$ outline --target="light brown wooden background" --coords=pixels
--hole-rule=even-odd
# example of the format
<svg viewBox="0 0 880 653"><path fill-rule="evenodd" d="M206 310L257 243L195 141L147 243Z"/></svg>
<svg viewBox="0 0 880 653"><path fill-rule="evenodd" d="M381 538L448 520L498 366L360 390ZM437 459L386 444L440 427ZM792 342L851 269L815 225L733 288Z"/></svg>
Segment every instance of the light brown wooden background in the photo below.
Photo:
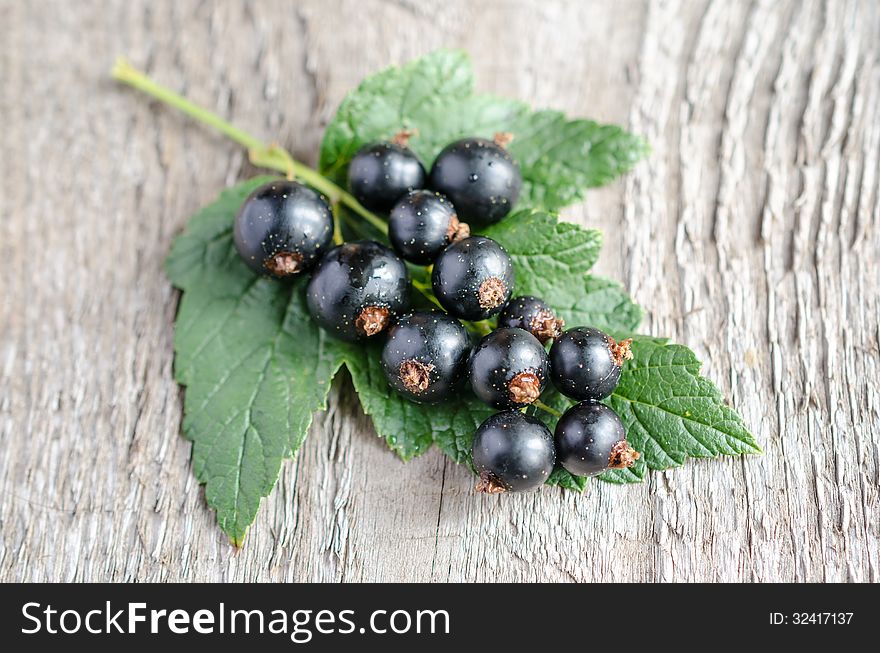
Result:
<svg viewBox="0 0 880 653"><path fill-rule="evenodd" d="M877 581L880 574L880 416L878 168L880 151L880 6L870 0L545 2L366 0L255 3L135 0L36 3L0 1L0 580L29 580L608 581L735 580ZM181 393L172 378L172 327L177 299L160 267L172 240L190 214L229 184L252 174L241 149L108 80L108 70L118 53L263 138L278 140L312 163L324 127L343 95L367 74L443 46L465 47L474 57L479 88L623 125L647 136L654 152L635 172L565 213L567 219L604 228L607 240L599 271L622 280L648 312L645 329L690 345L765 447L765 457L693 462L628 488L593 482L583 497L551 489L529 496L475 497L470 475L434 451L404 466L376 439L344 376L335 383L330 413L318 416L306 444L265 504L242 552L236 553L216 526L189 468L190 444L180 436Z"/></svg>

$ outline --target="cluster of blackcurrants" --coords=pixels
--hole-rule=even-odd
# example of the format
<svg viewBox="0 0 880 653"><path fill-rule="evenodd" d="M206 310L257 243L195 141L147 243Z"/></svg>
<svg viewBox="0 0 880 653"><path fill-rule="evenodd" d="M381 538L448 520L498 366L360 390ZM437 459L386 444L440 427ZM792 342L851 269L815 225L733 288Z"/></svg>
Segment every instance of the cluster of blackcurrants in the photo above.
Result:
<svg viewBox="0 0 880 653"><path fill-rule="evenodd" d="M471 235L469 223L485 225L504 219L516 202L522 185L519 168L505 148L510 135L498 134L495 139L465 138L444 147L428 173L407 144L406 132L391 141L367 144L350 161L348 179L350 192L366 209L388 215L388 236L394 250L370 239L333 245L332 209L321 195L296 181L273 181L253 191L235 217L234 240L240 256L253 270L280 278L311 271L306 297L311 316L324 330L346 341L362 341L387 332L381 363L389 385L412 402L430 404L444 401L456 393L467 378L477 398L502 411L490 417L476 431L472 451L474 466L481 479L477 489L487 492L524 491L540 488L558 463L574 475L587 476L632 465L639 455L627 444L624 427L614 410L598 402L615 389L624 360L629 357L629 341L618 342L595 328L579 327L563 332L564 323L543 300L530 296L513 297L514 269L509 254L493 239ZM554 437L543 422L521 411L538 400L549 379L562 394L579 401L559 418ZM405 261L415 265L430 265L432 294L443 310L410 311L411 275ZM497 315L497 326L475 344L462 321L477 322Z"/></svg>

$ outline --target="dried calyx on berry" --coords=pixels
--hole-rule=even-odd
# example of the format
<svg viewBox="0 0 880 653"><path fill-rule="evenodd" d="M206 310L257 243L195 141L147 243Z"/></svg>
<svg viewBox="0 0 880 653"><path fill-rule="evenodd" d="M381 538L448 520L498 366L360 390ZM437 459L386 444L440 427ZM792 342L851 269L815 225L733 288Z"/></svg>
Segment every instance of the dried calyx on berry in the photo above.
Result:
<svg viewBox="0 0 880 653"><path fill-rule="evenodd" d="M583 401L568 409L558 420L554 437L556 450L559 462L567 471L578 476L592 476L610 469L621 469L633 466L641 455L627 443L625 430L618 414L609 407L595 401Z"/></svg>
<svg viewBox="0 0 880 653"><path fill-rule="evenodd" d="M451 244L435 260L432 275L432 285L435 296L446 311L459 318L469 320L482 320L498 313L510 298L514 285L514 271L512 262L506 251L496 241L480 236L473 236Z"/></svg>
<svg viewBox="0 0 880 653"><path fill-rule="evenodd" d="M355 320L355 327L357 331L368 337L378 334L388 326L390 318L390 310L385 306L375 306L371 305L365 307L360 311Z"/></svg>
<svg viewBox="0 0 880 653"><path fill-rule="evenodd" d="M458 320L438 311L417 311L400 317L390 330L382 352L382 368L389 385L406 398L417 403L435 403L447 399L458 386L467 371L467 360L470 349L470 341L467 331Z"/></svg>
<svg viewBox="0 0 880 653"><path fill-rule="evenodd" d="M618 384L623 363L632 357L630 350L631 339L618 342L609 335L591 327L577 327L568 330L555 340L550 352L551 369L553 383L560 392L576 400L600 400L610 395Z"/></svg>
<svg viewBox="0 0 880 653"><path fill-rule="evenodd" d="M404 312L409 307L410 279L405 263L390 249L374 241L356 241L341 245L328 252L316 268L308 285L306 295L309 311L315 321L328 332L344 340L355 341L373 337L385 330L396 316Z"/></svg>
<svg viewBox="0 0 880 653"><path fill-rule="evenodd" d="M426 265L434 261L441 251L451 243L465 239L471 234L468 224L459 221L454 208L447 198L437 192L426 190L418 190L407 194L397 202L391 212L388 225L390 241L395 250L406 260L415 264Z"/></svg>
<svg viewBox="0 0 880 653"><path fill-rule="evenodd" d="M504 305L505 299L508 292L507 284L499 277L489 277L479 285L477 296L480 307L487 310L490 310Z"/></svg>
<svg viewBox="0 0 880 653"><path fill-rule="evenodd" d="M514 328L500 328L483 337L471 354L469 365L471 386L476 396L490 406L501 409L519 408L534 403L539 397L549 375L548 355L539 341L527 331Z"/></svg>
<svg viewBox="0 0 880 653"><path fill-rule="evenodd" d="M472 447L472 457L475 471L481 478L476 487L476 491L492 494L509 491L514 492L532 491L542 487L553 470L556 457L552 435L545 425L535 418L514 410L497 413L485 420L476 431Z"/></svg>
<svg viewBox="0 0 880 653"><path fill-rule="evenodd" d="M400 363L395 374L396 378L399 379L406 391L416 397L422 396L428 389L431 385L431 374L436 368L435 364L425 363L415 359L407 359Z"/></svg>
<svg viewBox="0 0 880 653"><path fill-rule="evenodd" d="M511 299L499 315L498 322L499 327L508 327L519 328L529 331L542 343L560 337L565 324L564 320L556 315L554 311L542 300L533 296L519 296Z"/></svg>
<svg viewBox="0 0 880 653"><path fill-rule="evenodd" d="M331 209L323 197L311 189L295 181L276 180L259 187L250 194L237 213L234 224L233 237L236 248L243 261L255 272L266 273L277 278L289 277L311 269L332 244L333 220Z"/></svg>

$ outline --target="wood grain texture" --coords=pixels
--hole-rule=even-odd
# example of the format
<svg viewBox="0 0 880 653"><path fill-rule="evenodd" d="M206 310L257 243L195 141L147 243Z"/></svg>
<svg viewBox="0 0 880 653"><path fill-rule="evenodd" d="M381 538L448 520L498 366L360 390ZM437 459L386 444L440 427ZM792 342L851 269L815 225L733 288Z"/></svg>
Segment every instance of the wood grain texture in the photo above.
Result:
<svg viewBox="0 0 880 653"><path fill-rule="evenodd" d="M27 3L0 0L0 550L0 580L439 581L879 581L880 577L880 207L880 6L871 0L545 2L362 0L245 3L149 0ZM314 163L322 131L344 93L367 74L442 46L464 47L473 55L480 89L627 126L649 138L654 153L631 174L564 213L566 218L606 230L600 272L623 280L648 313L645 329L690 345L766 449L765 457L693 462L628 488L592 482L583 497L552 489L530 496L475 497L470 475L435 451L402 465L376 437L344 375L333 386L330 412L318 416L299 458L286 464L242 551L236 553L216 526L190 470L190 444L180 436L181 392L172 379L172 328L177 299L161 268L171 241L190 215L226 185L253 174L241 151L210 132L109 82L107 71L118 53L257 135L284 143L301 159Z"/></svg>

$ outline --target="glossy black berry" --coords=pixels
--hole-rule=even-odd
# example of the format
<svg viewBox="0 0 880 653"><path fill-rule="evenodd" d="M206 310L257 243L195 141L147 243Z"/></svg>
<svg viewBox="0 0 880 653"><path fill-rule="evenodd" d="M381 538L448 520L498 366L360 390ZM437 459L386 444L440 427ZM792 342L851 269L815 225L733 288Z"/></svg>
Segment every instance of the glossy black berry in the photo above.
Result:
<svg viewBox="0 0 880 653"><path fill-rule="evenodd" d="M495 414L482 423L476 432L472 447L472 456L475 470L481 479L476 489L482 492L495 493L507 491L520 492L536 490L547 480L555 465L555 454L552 434L541 421L516 411L506 411Z"/></svg>
<svg viewBox="0 0 880 653"><path fill-rule="evenodd" d="M239 255L252 270L278 277L286 277L311 269L332 243L333 219L330 207L320 195L311 189L297 182L280 180L270 182L254 190L241 206L234 223L234 242Z"/></svg>
<svg viewBox="0 0 880 653"><path fill-rule="evenodd" d="M341 245L329 251L320 262L313 273L307 288L307 302L310 313L318 325L337 337L351 341L359 340L373 336L382 331L409 306L409 275L405 264L391 249L372 241L356 241Z"/></svg>
<svg viewBox="0 0 880 653"><path fill-rule="evenodd" d="M590 476L598 474L608 469L620 469L632 466L640 456L627 442L625 430L617 413L610 408L600 403L585 400L568 409L560 418L556 426L554 438L558 462L569 472L578 476Z"/></svg>
<svg viewBox="0 0 880 653"><path fill-rule="evenodd" d="M438 311L415 312L402 316L389 330L382 354L382 365L388 383L403 396L418 403L435 403L448 398L466 372L470 341L467 331L458 320Z"/></svg>
<svg viewBox="0 0 880 653"><path fill-rule="evenodd" d="M520 296L511 299L499 315L498 322L498 327L510 327L524 329L530 332L543 343L560 336L564 327L564 323L544 301L533 296Z"/></svg>
<svg viewBox="0 0 880 653"><path fill-rule="evenodd" d="M469 364L469 374L472 388L477 397L489 405L501 409L523 407L537 400L546 383L549 373L548 356L542 344L529 332L516 328L500 328L483 337L471 353Z"/></svg>
<svg viewBox="0 0 880 653"><path fill-rule="evenodd" d="M632 340L626 340L619 343L605 333L591 327L577 327L568 330L555 340L550 352L551 375L554 384L560 392L576 400L601 400L613 392L619 381L623 362L632 357L629 347Z"/></svg>
<svg viewBox="0 0 880 653"><path fill-rule="evenodd" d="M387 214L399 199L412 190L423 188L426 182L426 171L414 153L405 146L391 142L381 142L364 145L350 161L348 172L348 185L351 192L360 203L371 210Z"/></svg>
<svg viewBox="0 0 880 653"><path fill-rule="evenodd" d="M430 190L417 190L406 195L397 202L391 212L388 224L389 240L396 251L406 260L416 264L427 265L434 261L441 251L451 243L467 238L470 234L468 225L459 221L452 205L443 195Z"/></svg>
<svg viewBox="0 0 880 653"><path fill-rule="evenodd" d="M435 296L446 311L457 317L468 320L481 320L499 312L510 298L514 284L514 272L511 260L506 251L495 241L481 236L473 236L449 245L435 260L432 275L432 285Z"/></svg>
<svg viewBox="0 0 880 653"><path fill-rule="evenodd" d="M451 200L461 220L485 224L497 222L508 214L518 198L521 186L521 176L518 166L504 147L495 142L480 138L466 138L447 145L440 153L432 166L429 182L431 188L444 194ZM499 143L505 135L498 134Z"/></svg>

